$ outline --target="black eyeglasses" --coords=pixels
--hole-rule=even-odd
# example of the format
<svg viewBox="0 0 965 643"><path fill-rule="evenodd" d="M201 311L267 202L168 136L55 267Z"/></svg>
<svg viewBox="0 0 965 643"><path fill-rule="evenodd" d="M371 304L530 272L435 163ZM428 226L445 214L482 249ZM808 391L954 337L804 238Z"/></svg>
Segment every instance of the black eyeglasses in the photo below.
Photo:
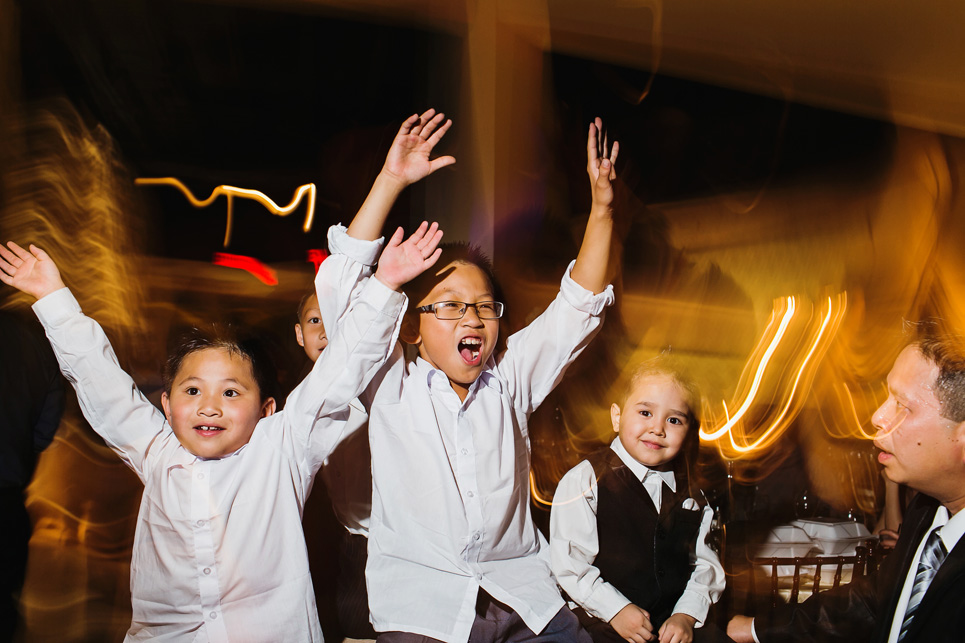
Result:
<svg viewBox="0 0 965 643"><path fill-rule="evenodd" d="M418 313L433 313L439 320L458 320L463 318L469 307L473 307L479 319L496 319L501 318L504 308L504 303L492 301L478 302L474 304L456 301L443 301L415 308Z"/></svg>

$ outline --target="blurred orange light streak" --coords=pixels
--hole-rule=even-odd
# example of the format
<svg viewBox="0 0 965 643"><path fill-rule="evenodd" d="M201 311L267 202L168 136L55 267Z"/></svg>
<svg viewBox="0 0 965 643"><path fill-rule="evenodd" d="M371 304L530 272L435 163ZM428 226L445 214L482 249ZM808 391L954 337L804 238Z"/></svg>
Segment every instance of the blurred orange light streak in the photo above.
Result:
<svg viewBox="0 0 965 643"><path fill-rule="evenodd" d="M875 437L873 433L869 434L864 430L863 425L858 416L852 393L846 383L842 383L842 387L845 391L851 412L856 425L861 436L866 439L872 439Z"/></svg>
<svg viewBox="0 0 965 643"><path fill-rule="evenodd" d="M730 417L726 402L723 402L725 413L728 419L722 427L713 433L706 433L702 428L699 433L701 439L707 441L713 441L730 432L734 426L750 408L756 396L765 371L771 357L776 350L784 336L795 311L795 302L793 297L786 297L787 307L783 315L778 329L760 362L749 392L743 403L734 417ZM769 326L773 324L776 314L772 312L772 319Z"/></svg>
<svg viewBox="0 0 965 643"><path fill-rule="evenodd" d="M846 301L842 302L840 312L835 311L834 303L829 296L827 313L824 317L819 330L797 371L793 384L779 415L755 441L739 445L735 439L733 428L750 407L759 389L761 381L773 354L785 335L787 327L796 310L796 305L793 297L787 297L787 309L783 315L780 327L760 362L752 385L744 402L734 417L728 419L721 428L711 433L700 432L701 440L714 441L726 434L733 449L739 453L748 453L761 447L781 426L791 406L805 370L821 343L833 318L841 319L846 308ZM726 414L727 410L725 401L724 408Z"/></svg>
<svg viewBox="0 0 965 643"><path fill-rule="evenodd" d="M208 198L203 200L196 198L190 190L179 179L172 177L159 177L155 178L135 178L135 185L170 185L179 189L193 206L197 208L203 208L209 206L219 195L224 194L227 198L227 212L226 231L223 244L226 248L230 242L233 218L233 198L238 197L256 201L272 213L279 216L286 216L296 209L307 192L306 215L303 230L307 233L311 229L314 213L316 197L316 186L312 183L299 186L294 195L290 204L284 207L277 204L270 198L260 191L225 185L217 186Z"/></svg>

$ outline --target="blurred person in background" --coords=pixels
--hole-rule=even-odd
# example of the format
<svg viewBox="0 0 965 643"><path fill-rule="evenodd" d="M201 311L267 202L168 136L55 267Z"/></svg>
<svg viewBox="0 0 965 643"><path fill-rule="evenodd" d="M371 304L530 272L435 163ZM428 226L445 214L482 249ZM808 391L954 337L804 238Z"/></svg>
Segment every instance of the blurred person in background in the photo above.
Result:
<svg viewBox="0 0 965 643"><path fill-rule="evenodd" d="M0 311L0 514L5 525L0 531L0 574L3 594L0 606L0 641L11 641L17 628L19 595L25 579L28 548L32 527L24 502L26 488L32 479L38 456L52 442L64 409L64 386L55 357L38 323L31 323L10 312Z"/></svg>

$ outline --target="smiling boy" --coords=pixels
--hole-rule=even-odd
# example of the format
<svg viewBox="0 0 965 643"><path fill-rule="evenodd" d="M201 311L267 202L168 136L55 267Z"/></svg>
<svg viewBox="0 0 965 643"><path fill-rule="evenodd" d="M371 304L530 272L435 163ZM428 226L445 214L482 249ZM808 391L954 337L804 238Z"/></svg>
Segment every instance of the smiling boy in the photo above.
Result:
<svg viewBox="0 0 965 643"><path fill-rule="evenodd" d="M372 515L367 576L372 621L382 643L435 640L457 643L472 641L587 641L588 637L562 600L546 560L544 543L531 518L529 488L530 463L528 418L559 381L601 325L604 308L613 302L612 289L606 284L613 226L611 184L618 145L608 151L597 119L588 135L588 168L594 200L579 256L563 278L560 295L532 325L508 338L506 351L495 356L503 305L497 301L489 262L470 246L447 246L437 266L408 288L411 303L400 337L417 349L418 358L408 362L400 345L360 399L368 408L373 477ZM334 227L329 234L330 257L321 267L316 282L320 302L331 302L333 310L322 310L326 322L348 306L353 288L363 283L378 247L374 241L396 196L404 187L455 161L450 156L430 160L429 154L451 123L431 110L402 124L376 183L349 229Z"/></svg>
<svg viewBox="0 0 965 643"><path fill-rule="evenodd" d="M397 287L436 261L439 236L414 236L402 244L400 230L388 245L378 272L359 295L358 302L337 326L331 344L306 379L291 392L283 411L277 414L259 352L247 343L222 334L195 333L180 344L165 366L164 414L144 398L128 374L121 369L101 327L81 311L51 258L38 247L0 246L0 280L37 298L34 309L44 326L65 377L74 385L85 419L145 484L134 539L131 568L132 623L125 640L192 641L322 641L301 523L302 511L316 471L340 438L347 405L385 359L397 330L406 298Z"/></svg>

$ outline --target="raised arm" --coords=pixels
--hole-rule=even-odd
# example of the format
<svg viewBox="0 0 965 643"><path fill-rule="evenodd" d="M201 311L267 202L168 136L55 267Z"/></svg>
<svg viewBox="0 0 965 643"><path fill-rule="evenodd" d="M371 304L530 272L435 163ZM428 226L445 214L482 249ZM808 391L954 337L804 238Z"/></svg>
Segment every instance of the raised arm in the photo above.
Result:
<svg viewBox="0 0 965 643"><path fill-rule="evenodd" d="M93 320L83 315L77 302L63 284L58 268L46 252L32 245L27 250L10 241L6 248L0 245L0 281L38 298L32 307L43 325L62 372L75 388L82 411L89 424L107 443L144 480L145 457L150 449L163 448L163 441L156 437L164 432L166 426L163 414L142 395L131 378L119 365L103 329Z"/></svg>
<svg viewBox="0 0 965 643"><path fill-rule="evenodd" d="M369 193L348 229L348 234L356 239L374 240L380 237L387 217L399 194L407 187L441 168L455 163L455 157L446 156L430 159L431 153L453 123L431 108L421 115L413 115L402 124L390 148L386 160Z"/></svg>
<svg viewBox="0 0 965 643"><path fill-rule="evenodd" d="M619 143L614 141L610 147L600 118L596 118L589 126L587 145L587 171L590 179L592 199L591 209L583 240L571 277L581 286L594 293L600 293L607 284L614 226L614 183L616 179L615 164L619 150Z"/></svg>

